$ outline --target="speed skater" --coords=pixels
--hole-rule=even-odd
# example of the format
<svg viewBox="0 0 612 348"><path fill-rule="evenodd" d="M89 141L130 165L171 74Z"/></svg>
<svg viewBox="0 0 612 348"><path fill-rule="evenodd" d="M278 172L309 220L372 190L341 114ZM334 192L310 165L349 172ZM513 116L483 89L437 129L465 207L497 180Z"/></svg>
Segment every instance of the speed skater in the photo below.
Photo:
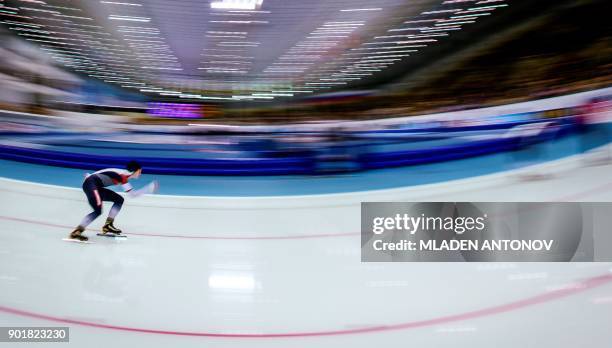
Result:
<svg viewBox="0 0 612 348"><path fill-rule="evenodd" d="M142 167L137 161L132 161L127 164L126 169L111 168L103 169L87 175L83 183L82 188L93 211L85 216L77 227L71 233L69 238L81 241L87 241L88 237L82 235L86 227L98 217L102 214L102 201L109 201L113 203L107 218L102 230L103 234L111 233L118 236L122 231L113 225L114 219L120 211L124 202L123 196L105 187L116 185L121 185L123 189L129 196L134 197L139 196L143 194L156 192L158 185L155 181L138 190L133 190L132 186L128 181L131 179L138 179L142 173Z"/></svg>

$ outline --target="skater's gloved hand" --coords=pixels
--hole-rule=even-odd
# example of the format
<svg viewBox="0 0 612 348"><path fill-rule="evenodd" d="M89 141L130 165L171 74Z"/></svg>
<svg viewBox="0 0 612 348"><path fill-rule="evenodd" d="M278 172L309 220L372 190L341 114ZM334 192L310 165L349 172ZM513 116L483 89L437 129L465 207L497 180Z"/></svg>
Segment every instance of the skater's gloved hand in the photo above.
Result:
<svg viewBox="0 0 612 348"><path fill-rule="evenodd" d="M137 190L133 190L128 192L128 196L132 198L134 198L139 197L145 194L150 194L155 193L158 191L159 185L157 181L154 181Z"/></svg>

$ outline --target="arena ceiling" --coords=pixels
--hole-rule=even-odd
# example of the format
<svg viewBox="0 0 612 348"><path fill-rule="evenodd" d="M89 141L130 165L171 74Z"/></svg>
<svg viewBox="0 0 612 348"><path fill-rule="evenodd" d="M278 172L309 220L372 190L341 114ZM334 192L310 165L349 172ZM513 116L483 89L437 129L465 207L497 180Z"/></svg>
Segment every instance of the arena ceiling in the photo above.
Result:
<svg viewBox="0 0 612 348"><path fill-rule="evenodd" d="M173 97L194 100L222 100L226 101L263 100L294 97L327 91L351 88L390 71L396 66L417 58L424 49L440 44L462 30L486 18L491 18L511 4L507 0L181 0L0 0L0 22L22 38L38 45L52 56L57 63L77 72L118 86L154 96Z"/></svg>

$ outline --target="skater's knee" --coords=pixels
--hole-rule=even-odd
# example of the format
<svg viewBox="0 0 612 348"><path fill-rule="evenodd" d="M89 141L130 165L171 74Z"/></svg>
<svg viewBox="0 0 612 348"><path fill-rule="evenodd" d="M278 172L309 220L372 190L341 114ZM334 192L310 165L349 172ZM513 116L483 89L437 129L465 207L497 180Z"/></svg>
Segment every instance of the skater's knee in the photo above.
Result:
<svg viewBox="0 0 612 348"><path fill-rule="evenodd" d="M93 215L94 213L95 217L97 217L101 215L102 213L102 207L100 204L98 207L97 205L92 213Z"/></svg>
<svg viewBox="0 0 612 348"><path fill-rule="evenodd" d="M124 198L120 196L117 196L114 203L120 206L124 203Z"/></svg>

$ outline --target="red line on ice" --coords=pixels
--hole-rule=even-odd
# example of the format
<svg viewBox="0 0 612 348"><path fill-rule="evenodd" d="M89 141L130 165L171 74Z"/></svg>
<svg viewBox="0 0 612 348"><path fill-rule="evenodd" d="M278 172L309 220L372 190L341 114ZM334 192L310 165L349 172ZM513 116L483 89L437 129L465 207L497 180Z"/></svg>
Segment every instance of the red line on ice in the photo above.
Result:
<svg viewBox="0 0 612 348"><path fill-rule="evenodd" d="M97 323L68 319L0 306L0 312L61 323L124 331L167 335L227 338L278 338L301 337L346 335L372 333L420 328L438 325L453 322L465 321L482 317L500 314L539 304L549 302L589 290L612 282L612 274L605 274L579 281L569 286L505 304L458 314L429 319L389 325L384 325L353 329L319 331L264 333L226 333L204 332L175 331L139 328Z"/></svg>
<svg viewBox="0 0 612 348"><path fill-rule="evenodd" d="M134 235L150 237L176 238L187 239L201 239L224 240L277 240L298 239L321 238L340 237L357 236L361 234L358 231L353 233L334 233L322 234L300 235L272 236L208 236L186 235L175 235L146 233L123 233L126 235ZM73 226L63 225L35 220L4 216L0 215L0 219L4 220L20 222L45 226L65 229L69 232L75 227ZM98 229L93 229L96 231L101 231Z"/></svg>

